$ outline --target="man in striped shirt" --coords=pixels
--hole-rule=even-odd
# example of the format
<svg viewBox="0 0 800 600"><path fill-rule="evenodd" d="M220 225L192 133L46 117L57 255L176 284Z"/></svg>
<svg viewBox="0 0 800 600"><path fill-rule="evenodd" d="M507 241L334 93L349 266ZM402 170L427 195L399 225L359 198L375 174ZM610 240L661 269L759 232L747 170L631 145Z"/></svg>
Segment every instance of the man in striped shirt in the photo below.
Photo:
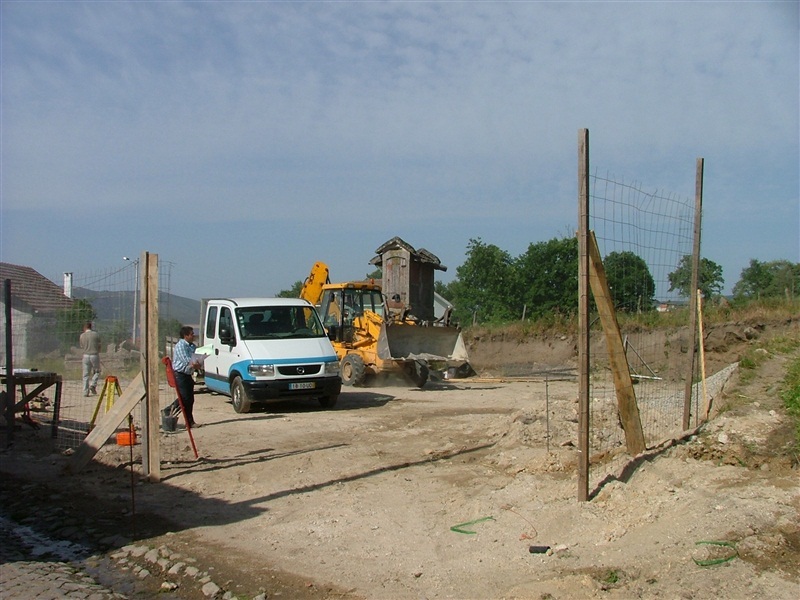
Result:
<svg viewBox="0 0 800 600"><path fill-rule="evenodd" d="M200 427L193 419L194 387L193 370L200 367L200 363L193 359L196 348L193 328L189 326L183 326L180 330L180 339L174 347L172 363L178 393L183 401L188 427ZM180 415L180 405L177 399L164 410L164 414L174 416Z"/></svg>

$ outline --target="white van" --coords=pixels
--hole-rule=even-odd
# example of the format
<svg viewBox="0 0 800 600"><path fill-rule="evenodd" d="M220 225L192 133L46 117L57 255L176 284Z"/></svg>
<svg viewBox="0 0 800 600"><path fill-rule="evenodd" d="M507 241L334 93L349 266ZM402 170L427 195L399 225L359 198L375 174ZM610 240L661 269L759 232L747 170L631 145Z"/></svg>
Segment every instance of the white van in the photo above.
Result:
<svg viewBox="0 0 800 600"><path fill-rule="evenodd" d="M284 298L227 298L203 300L202 345L197 352L207 355L204 364L205 385L208 390L230 396L236 413L248 413L252 403L298 398L318 400L323 408L333 407L337 401L341 388L338 359L313 306L305 300Z"/></svg>

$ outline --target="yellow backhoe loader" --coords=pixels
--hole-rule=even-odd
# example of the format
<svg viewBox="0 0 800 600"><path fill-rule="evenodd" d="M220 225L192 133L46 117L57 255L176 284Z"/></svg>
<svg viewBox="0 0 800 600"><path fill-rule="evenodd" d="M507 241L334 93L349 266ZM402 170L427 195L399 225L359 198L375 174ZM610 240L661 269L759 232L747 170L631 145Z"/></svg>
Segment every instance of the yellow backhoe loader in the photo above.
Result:
<svg viewBox="0 0 800 600"><path fill-rule="evenodd" d="M315 305L340 360L340 372L343 384L351 386L363 385L370 377L387 374L402 374L418 387L423 387L428 380L431 368L441 368L449 377L462 376L471 372L464 342L459 327L419 321L411 315L409 307L403 304L399 294L388 300L383 296L381 285L372 280L331 283L326 263L316 262L302 288L301 297Z"/></svg>

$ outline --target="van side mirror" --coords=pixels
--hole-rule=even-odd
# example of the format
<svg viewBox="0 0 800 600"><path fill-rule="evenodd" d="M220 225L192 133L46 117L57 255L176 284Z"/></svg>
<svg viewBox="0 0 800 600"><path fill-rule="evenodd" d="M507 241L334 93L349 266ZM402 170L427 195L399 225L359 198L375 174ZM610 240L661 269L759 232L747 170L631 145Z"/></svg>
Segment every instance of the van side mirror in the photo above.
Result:
<svg viewBox="0 0 800 600"><path fill-rule="evenodd" d="M236 344L235 338L232 333L230 329L226 327L220 327L219 334L220 342L225 345L231 346L235 346Z"/></svg>

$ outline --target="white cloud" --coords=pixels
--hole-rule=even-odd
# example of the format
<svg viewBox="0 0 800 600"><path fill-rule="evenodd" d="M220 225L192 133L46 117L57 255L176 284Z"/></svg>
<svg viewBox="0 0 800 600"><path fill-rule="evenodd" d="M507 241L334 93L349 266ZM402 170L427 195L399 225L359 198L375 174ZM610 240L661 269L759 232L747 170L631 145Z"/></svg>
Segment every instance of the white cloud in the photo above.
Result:
<svg viewBox="0 0 800 600"><path fill-rule="evenodd" d="M593 164L656 187L693 194L694 158L702 156L729 180L719 204L747 207L766 184L797 192L798 118L798 4L794 3L169 3L4 3L2 28L3 208L9 210L155 210L171 219L192 205L190 218L202 224L241 219L297 223L297 213L312 214L332 225L367 228L378 210L388 210L398 227L459 214L469 225L456 244L479 235L489 210L514 214L515 236L559 234L573 213L577 129L592 130ZM757 180L739 181L743 163ZM513 238L518 247L536 239ZM774 172L788 162L789 172Z"/></svg>

